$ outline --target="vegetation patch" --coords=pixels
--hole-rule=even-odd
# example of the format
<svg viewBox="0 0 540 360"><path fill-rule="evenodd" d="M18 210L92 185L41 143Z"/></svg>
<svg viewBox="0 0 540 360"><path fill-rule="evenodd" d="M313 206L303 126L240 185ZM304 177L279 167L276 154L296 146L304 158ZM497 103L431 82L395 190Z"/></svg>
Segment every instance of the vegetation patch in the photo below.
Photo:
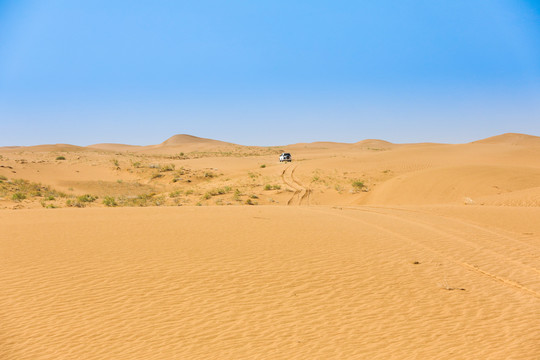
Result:
<svg viewBox="0 0 540 360"><path fill-rule="evenodd" d="M35 183L22 179L7 180L9 179L2 177L0 183L0 197L11 197L12 200L19 202L25 199L37 198L50 199L54 199L57 197L66 197L67 195L61 192L55 190L47 186L37 183Z"/></svg>
<svg viewBox="0 0 540 360"><path fill-rule="evenodd" d="M175 165L173 164L170 164L162 166L161 167L159 171L161 172L165 172L174 171L175 169Z"/></svg>
<svg viewBox="0 0 540 360"><path fill-rule="evenodd" d="M118 204L115 199L114 197L110 196L105 196L103 200L103 204L106 206L110 207L114 207L118 206Z"/></svg>
<svg viewBox="0 0 540 360"><path fill-rule="evenodd" d="M352 183L353 189L356 191L363 191L367 188L366 187L363 181L359 180L354 180Z"/></svg>
<svg viewBox="0 0 540 360"><path fill-rule="evenodd" d="M254 201L250 198L251 199L247 199L246 201L246 205L257 205L258 203Z"/></svg>
<svg viewBox="0 0 540 360"><path fill-rule="evenodd" d="M26 194L19 192L17 192L12 195L12 200L19 202L27 198Z"/></svg>
<svg viewBox="0 0 540 360"><path fill-rule="evenodd" d="M89 203L94 202L97 198L97 196L95 196L88 194L87 194L77 197L77 201L78 201L82 203Z"/></svg>

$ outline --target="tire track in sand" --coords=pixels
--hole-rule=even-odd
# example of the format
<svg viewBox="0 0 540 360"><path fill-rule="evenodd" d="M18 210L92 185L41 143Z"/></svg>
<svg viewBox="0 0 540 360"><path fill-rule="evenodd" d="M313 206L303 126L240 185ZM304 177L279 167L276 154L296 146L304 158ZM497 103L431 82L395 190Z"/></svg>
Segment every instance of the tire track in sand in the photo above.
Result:
<svg viewBox="0 0 540 360"><path fill-rule="evenodd" d="M304 187L304 185L295 178L294 173L296 169L296 166L291 172L291 178L296 185L301 189L299 195L299 205L305 204L309 205L309 204L311 189Z"/></svg>
<svg viewBox="0 0 540 360"><path fill-rule="evenodd" d="M520 267L511 257L505 258L503 254L486 251L476 252L471 245L463 247L468 241L464 232L458 235L449 230L456 230L434 219L427 222L415 219L405 218L388 209L354 208L367 215L379 217L379 221L375 218L370 221L364 216L360 218L356 216L338 213L331 211L319 209L318 211L341 217L355 220L401 239L413 245L424 249L431 253L442 257L450 262L512 288L521 290L540 299L540 293L533 284L524 283L523 279L533 279L537 278L533 273L538 270L522 264ZM519 266L519 273L510 274L501 274L501 269L494 268L493 264L501 263L512 263L512 266L505 266L509 268ZM399 229L390 229L394 226L399 226ZM410 227L407 231L405 223ZM457 239L460 245L455 244ZM429 242L426 238L434 240Z"/></svg>
<svg viewBox="0 0 540 360"><path fill-rule="evenodd" d="M293 176L298 165L290 165L282 171L281 177L284 184L290 188L294 190L294 192L290 199L288 200L287 205L300 205L305 204L309 205L311 189L306 189L306 187Z"/></svg>

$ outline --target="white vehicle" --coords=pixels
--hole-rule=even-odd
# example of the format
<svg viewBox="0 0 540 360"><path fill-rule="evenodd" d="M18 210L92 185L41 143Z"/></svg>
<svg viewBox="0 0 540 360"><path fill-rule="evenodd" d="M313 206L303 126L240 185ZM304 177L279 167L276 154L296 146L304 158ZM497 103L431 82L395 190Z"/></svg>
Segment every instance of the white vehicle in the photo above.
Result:
<svg viewBox="0 0 540 360"><path fill-rule="evenodd" d="M280 156L279 161L282 162L291 162L292 160L291 154L289 153L282 153Z"/></svg>

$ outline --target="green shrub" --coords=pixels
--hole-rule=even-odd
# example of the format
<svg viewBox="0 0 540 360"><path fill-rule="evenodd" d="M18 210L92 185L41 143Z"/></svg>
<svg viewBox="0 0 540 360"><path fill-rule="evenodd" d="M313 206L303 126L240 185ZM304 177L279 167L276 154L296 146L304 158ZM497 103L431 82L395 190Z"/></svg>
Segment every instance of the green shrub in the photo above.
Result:
<svg viewBox="0 0 540 360"><path fill-rule="evenodd" d="M264 186L264 190L280 190L281 188L281 186L279 185L275 185L267 184Z"/></svg>
<svg viewBox="0 0 540 360"><path fill-rule="evenodd" d="M77 201L81 202L82 203L89 203L93 202L98 198L95 196L93 196L89 194L87 194L77 197Z"/></svg>
<svg viewBox="0 0 540 360"><path fill-rule="evenodd" d="M103 200L103 204L109 207L114 207L118 206L118 204L115 199L114 197L110 196L105 196Z"/></svg>
<svg viewBox="0 0 540 360"><path fill-rule="evenodd" d="M4 181L8 180L7 177L6 177L2 175L0 175L0 181Z"/></svg>
<svg viewBox="0 0 540 360"><path fill-rule="evenodd" d="M78 201L78 200L76 201L69 199L66 202L66 206L70 207L74 207L83 208L87 205L86 204L85 202Z"/></svg>
<svg viewBox="0 0 540 360"><path fill-rule="evenodd" d="M240 201L243 200L239 197L242 195L239 189L235 189L234 195L233 198L235 201Z"/></svg>
<svg viewBox="0 0 540 360"><path fill-rule="evenodd" d="M352 182L352 185L355 190L358 191L362 190L365 186L364 182L359 180L356 180Z"/></svg>
<svg viewBox="0 0 540 360"><path fill-rule="evenodd" d="M265 168L266 166L267 165L264 164L260 165L260 168Z"/></svg>
<svg viewBox="0 0 540 360"><path fill-rule="evenodd" d="M65 160L67 159L63 156L60 156L56 157L56 160Z"/></svg>
<svg viewBox="0 0 540 360"><path fill-rule="evenodd" d="M20 192L17 192L12 195L12 200L19 202L27 198L25 194Z"/></svg>
<svg viewBox="0 0 540 360"><path fill-rule="evenodd" d="M207 200L211 198L213 196L209 193L211 192L208 192L203 195L203 199L206 199Z"/></svg>
<svg viewBox="0 0 540 360"><path fill-rule="evenodd" d="M40 201L40 202L42 206L42 207L47 208L58 208L53 204L44 202L46 201L44 200Z"/></svg>

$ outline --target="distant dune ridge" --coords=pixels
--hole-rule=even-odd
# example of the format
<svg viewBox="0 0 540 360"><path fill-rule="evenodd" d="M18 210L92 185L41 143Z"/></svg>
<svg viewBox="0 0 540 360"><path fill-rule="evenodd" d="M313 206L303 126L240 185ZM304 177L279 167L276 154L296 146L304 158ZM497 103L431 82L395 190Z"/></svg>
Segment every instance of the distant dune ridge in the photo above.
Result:
<svg viewBox="0 0 540 360"><path fill-rule="evenodd" d="M221 141L198 137L190 135L184 134L179 134L171 137L164 141L159 145L166 146L172 146L198 144L203 144L219 146L228 145L234 145L234 144Z"/></svg>
<svg viewBox="0 0 540 360"><path fill-rule="evenodd" d="M22 149L40 151L82 151L86 148L116 151L141 151L163 147L185 147L189 149L194 148L222 148L232 146L244 146L238 144L217 140L199 137L186 134L178 134L172 136L159 144L143 146L139 145L132 145L116 143L102 143L86 146L88 147L66 144L49 144L29 146L8 146L0 148L5 150L12 149ZM530 146L540 145L540 137L538 136L514 133L507 133L491 137L471 142L479 144L502 144ZM353 143L345 143L322 141L284 145L282 146L304 147L308 146L321 147L336 146L340 147L349 146L355 147L390 148L401 145L378 139L366 139Z"/></svg>
<svg viewBox="0 0 540 360"><path fill-rule="evenodd" d="M142 146L104 143L83 147L64 144L0 148L0 360L43 359L145 359L538 359L540 284L540 137L520 134L506 134L464 144L395 144L374 138L353 143L317 142L268 147L240 145L182 134L170 138L159 144ZM281 151L292 153L292 163L278 162Z"/></svg>
<svg viewBox="0 0 540 360"><path fill-rule="evenodd" d="M499 135L476 141L473 143L496 144L507 144L511 145L534 146L540 146L540 136L534 136L530 135L515 133L507 133L505 134Z"/></svg>

